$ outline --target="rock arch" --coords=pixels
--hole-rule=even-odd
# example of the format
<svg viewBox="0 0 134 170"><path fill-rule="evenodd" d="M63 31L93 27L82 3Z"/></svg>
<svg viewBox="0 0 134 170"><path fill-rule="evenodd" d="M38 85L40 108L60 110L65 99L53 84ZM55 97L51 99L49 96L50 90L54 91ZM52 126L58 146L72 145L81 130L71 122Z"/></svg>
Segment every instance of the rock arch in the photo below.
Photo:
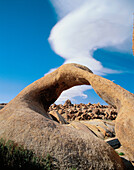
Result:
<svg viewBox="0 0 134 170"><path fill-rule="evenodd" d="M125 143L124 138L122 140L122 135L128 128L123 121L127 121L123 119L126 114L130 124L133 129L133 124L130 118L133 110L133 95L119 86L109 80L103 78L99 76L93 74L92 71L85 67L77 64L67 64L60 67L55 71L38 80L34 82L19 93L5 108L0 111L0 137L7 139L13 140L18 143L23 144L26 148L34 150L37 154L43 155L47 153L54 157L56 164L62 169L73 167L77 167L79 169L124 169L123 163L119 157L115 152L108 144L96 137L89 131L84 132L71 127L65 125L61 125L51 119L47 111L49 107L60 95L63 91L76 85L81 85L85 84L87 85L91 85L99 96L108 103L113 105L117 107L119 111L116 126L116 131L120 141L124 147L126 147ZM133 150L131 146L133 139L127 143L130 146L129 155L133 160Z"/></svg>

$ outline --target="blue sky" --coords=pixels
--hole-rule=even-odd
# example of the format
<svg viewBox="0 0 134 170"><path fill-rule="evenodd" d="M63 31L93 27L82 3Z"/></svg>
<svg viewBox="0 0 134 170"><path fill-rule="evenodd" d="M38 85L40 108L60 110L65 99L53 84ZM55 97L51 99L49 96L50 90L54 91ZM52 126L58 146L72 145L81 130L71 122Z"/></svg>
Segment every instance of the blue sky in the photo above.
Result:
<svg viewBox="0 0 134 170"><path fill-rule="evenodd" d="M80 5L84 7L83 1L71 3L70 1L69 8L65 3L63 4L58 0L58 6L54 0L5 0L0 0L0 62L1 60L0 69L0 103L4 102L8 102L13 98L25 87L34 81L42 77L52 69L58 67L64 63L75 62L86 65L85 63L89 61L90 65L88 65L95 73L111 80L133 93L134 93L133 85L134 81L134 58L132 54L131 45L132 47L131 36L132 30L130 22L123 26L124 20L120 24L123 28L118 34L119 26L115 23L117 29L113 30L115 35L117 30L117 36L111 40L111 37L103 40L96 44L95 39L95 32L91 30L92 32L92 38L90 35L87 39L79 34L77 34L77 38L82 43L78 44L82 47L86 47L84 52L78 51L77 45L73 47L71 38L73 33L73 37L76 37L75 32L78 33L78 22L72 24L72 22L69 17L76 20L80 15L84 17ZM81 102L86 103L90 102L95 103L99 102L104 103L95 93L93 90L84 86L80 93L77 94L79 87L71 91L64 94L59 102L64 102L68 97L75 103L79 103ZM89 18L94 20L93 28L97 26L99 18L90 16L87 20L85 17L84 27L85 29L87 24L89 29L90 25L86 22ZM127 10L131 11L130 9L133 1L123 1L128 3L128 9L118 17L122 18ZM55 36L60 34L61 32L61 36L60 40ZM68 28L68 35L66 38L66 28ZM87 56L86 50L91 54ZM113 17L110 12L108 16ZM104 34L98 35L100 38ZM100 9L105 6L99 6ZM109 30L105 29L104 33ZM103 17L105 13L101 13ZM111 30L111 25L108 26ZM78 59L73 55L78 56ZM114 9L114 3L112 10ZM90 41L90 40L92 41L92 46ZM70 51L65 49L71 49Z"/></svg>
<svg viewBox="0 0 134 170"><path fill-rule="evenodd" d="M49 2L45 0L39 0L41 1L33 0L0 0L0 58L1 62L0 71L0 102L7 102L17 95L24 87L43 76L47 72L53 67L58 67L63 63L63 59L55 54L51 49L47 39L48 39L50 32L51 28L55 25L56 21L56 17L53 9Z"/></svg>

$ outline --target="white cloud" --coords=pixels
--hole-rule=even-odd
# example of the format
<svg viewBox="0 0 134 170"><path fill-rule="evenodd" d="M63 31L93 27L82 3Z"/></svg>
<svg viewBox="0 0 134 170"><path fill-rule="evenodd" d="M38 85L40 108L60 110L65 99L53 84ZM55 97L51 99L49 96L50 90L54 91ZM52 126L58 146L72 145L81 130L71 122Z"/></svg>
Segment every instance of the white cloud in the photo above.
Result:
<svg viewBox="0 0 134 170"><path fill-rule="evenodd" d="M82 5L84 5L82 4L88 0L50 0L50 1L53 5L54 6L56 11L58 15L58 19L61 19L62 18L72 11L78 8Z"/></svg>
<svg viewBox="0 0 134 170"><path fill-rule="evenodd" d="M86 97L87 99L87 95L83 93L83 92L92 88L93 87L84 85L82 86L77 86L70 88L70 89L63 92L56 102L56 104L63 104L65 100L66 101L68 99L69 99L73 102L77 102L74 98L79 96L85 99Z"/></svg>
<svg viewBox="0 0 134 170"><path fill-rule="evenodd" d="M120 50L124 49L124 43L127 44L132 34L133 9L134 5L134 0L111 0L113 1L105 0L66 0L50 0L54 6L59 17L59 22L55 25L51 31L50 38L49 36L49 41L53 50L59 55L65 59L65 63L69 63L73 62L84 65L88 67L95 73L101 75L108 73L116 73L116 71L103 67L102 63L93 58L92 54L96 49L111 46L112 48L116 48ZM69 97L71 98L75 97L75 93L71 92L69 96L67 92L64 94ZM81 89L81 96L85 90ZM63 95L60 97L64 98Z"/></svg>

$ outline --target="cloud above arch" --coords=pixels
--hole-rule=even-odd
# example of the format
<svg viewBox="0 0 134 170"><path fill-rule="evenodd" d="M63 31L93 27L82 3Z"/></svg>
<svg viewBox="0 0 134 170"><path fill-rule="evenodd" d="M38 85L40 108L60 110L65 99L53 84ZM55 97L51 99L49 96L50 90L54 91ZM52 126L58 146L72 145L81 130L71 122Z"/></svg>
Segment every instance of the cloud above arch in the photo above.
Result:
<svg viewBox="0 0 134 170"><path fill-rule="evenodd" d="M120 71L109 69L111 68L105 68L101 62L93 58L93 53L98 49L106 47L110 47L115 48L122 51L124 50L124 43L130 41L132 33L133 15L134 9L133 11L134 4L134 0L111 0L113 1L105 0L66 0L49 0L55 9L57 15L58 21L56 25L52 29L48 40L54 52L66 60L64 63L76 63L84 65L90 68L95 74L102 75L112 73L117 73ZM73 99L75 93L69 90L65 94L66 95ZM84 96L85 88L80 88L78 87L74 89L79 88L80 92L79 96ZM64 93L63 93L61 98L64 98Z"/></svg>

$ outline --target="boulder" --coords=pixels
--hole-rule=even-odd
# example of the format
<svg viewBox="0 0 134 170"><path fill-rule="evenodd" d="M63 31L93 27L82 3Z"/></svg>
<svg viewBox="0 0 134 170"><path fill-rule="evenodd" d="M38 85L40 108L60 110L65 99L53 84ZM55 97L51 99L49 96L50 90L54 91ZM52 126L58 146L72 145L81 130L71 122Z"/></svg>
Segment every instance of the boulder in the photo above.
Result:
<svg viewBox="0 0 134 170"><path fill-rule="evenodd" d="M89 77L88 75L87 78L95 91L99 96L109 104L116 108L117 108L118 114L116 119L115 128L116 135L124 149L131 162L134 162L134 129L134 94L133 94L116 84L111 81L101 77L100 76L89 73ZM108 114L104 117L109 118L109 114Z"/></svg>
<svg viewBox="0 0 134 170"><path fill-rule="evenodd" d="M92 120L86 121L81 121L79 122L85 125L97 136L102 139L106 139L106 138L115 136L115 126L114 122L103 120L96 119Z"/></svg>
<svg viewBox="0 0 134 170"><path fill-rule="evenodd" d="M66 107L72 106L72 104L70 100L69 99L67 100L66 101L63 106Z"/></svg>
<svg viewBox="0 0 134 170"><path fill-rule="evenodd" d="M0 112L0 137L1 137L7 140L9 139L15 141L16 143L24 145L25 148L34 150L33 151L37 154L44 156L49 153L52 156L54 164L62 170L72 168L83 169L96 169L100 170L105 169L110 170L112 169L123 170L124 168L123 162L113 148L102 140L97 137L89 130L77 129L71 126L63 124L62 125L52 119L50 115L47 112L50 105L55 102L62 92L63 91L76 85L80 85L84 84L89 85L90 79L92 85L96 81L98 85L99 78L92 74L92 72L87 68L83 66L76 64L67 64L62 66L53 72L38 80L34 82L21 91L18 95L3 108Z"/></svg>
<svg viewBox="0 0 134 170"><path fill-rule="evenodd" d="M49 113L53 120L54 120L61 124L68 124L66 120L56 111L50 111Z"/></svg>

